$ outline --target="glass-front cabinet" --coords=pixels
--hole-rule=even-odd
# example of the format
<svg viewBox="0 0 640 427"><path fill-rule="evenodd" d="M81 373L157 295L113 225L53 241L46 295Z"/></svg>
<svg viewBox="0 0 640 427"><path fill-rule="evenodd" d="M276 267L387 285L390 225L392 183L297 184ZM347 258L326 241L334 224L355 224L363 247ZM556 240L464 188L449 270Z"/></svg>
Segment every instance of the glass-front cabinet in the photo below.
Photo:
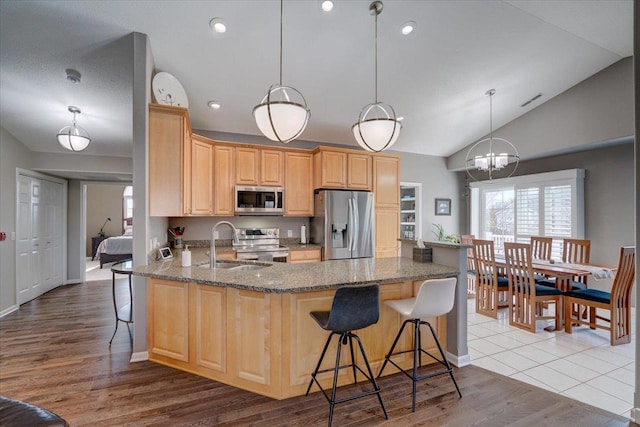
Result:
<svg viewBox="0 0 640 427"><path fill-rule="evenodd" d="M421 183L414 183L402 182L400 186L400 238L416 240L422 238L421 231Z"/></svg>

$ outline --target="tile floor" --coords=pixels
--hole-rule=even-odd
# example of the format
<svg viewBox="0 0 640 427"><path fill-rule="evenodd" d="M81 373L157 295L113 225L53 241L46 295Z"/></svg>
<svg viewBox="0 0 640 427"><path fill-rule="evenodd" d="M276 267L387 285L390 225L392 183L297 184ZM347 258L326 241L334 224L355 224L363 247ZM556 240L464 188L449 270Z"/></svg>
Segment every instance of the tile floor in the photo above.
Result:
<svg viewBox="0 0 640 427"><path fill-rule="evenodd" d="M562 331L544 332L545 322L538 322L538 333L530 333L508 325L508 309L501 310L497 319L475 314L475 299L468 299L468 347L472 364L609 411L629 417L633 404L635 368L635 335L631 343L612 347L609 343L609 331L591 330L586 326L574 327L571 335ZM635 309L632 309L632 325L635 325Z"/></svg>

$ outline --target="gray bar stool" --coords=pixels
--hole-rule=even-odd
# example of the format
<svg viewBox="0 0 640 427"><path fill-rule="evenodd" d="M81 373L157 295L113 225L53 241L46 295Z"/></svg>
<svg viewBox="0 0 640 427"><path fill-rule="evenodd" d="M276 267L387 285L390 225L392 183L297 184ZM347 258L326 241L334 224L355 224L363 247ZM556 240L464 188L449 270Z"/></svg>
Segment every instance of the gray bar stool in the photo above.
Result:
<svg viewBox="0 0 640 427"><path fill-rule="evenodd" d="M376 382L361 341L361 339L351 331L365 328L378 322L379 316L379 284L367 284L369 285L347 286L337 289L333 301L331 311L310 312L310 316L316 321L321 328L331 332L327 340L317 365L312 375L306 394L308 395L314 382L316 383L330 404L328 425L331 426L334 410L334 405L340 403L371 395L376 394L386 419L389 419L380 394L380 389ZM354 383L357 383L356 369L362 373L373 385L373 390L337 399L336 394L337 382L339 369L350 367L353 369ZM319 370L328 347L334 335L339 336L335 368ZM316 378L317 374L333 370L333 384L330 397L324 390ZM353 338L357 341L367 369L368 375L355 363L354 353ZM340 366L340 359L342 346L348 343L352 362L347 365Z"/></svg>
<svg viewBox="0 0 640 427"><path fill-rule="evenodd" d="M450 312L453 307L457 278L447 278L445 279L434 279L423 282L416 297L402 300L386 300L385 304L407 318L403 323L382 366L378 377L381 376L388 361L395 366L413 381L412 403L412 411L415 412L416 396L416 386L418 381L440 375L449 374L460 397L462 396L453 374L452 368L447 360L433 327L428 321L420 320L424 318L437 317ZM442 360L437 358L422 348L420 330L420 325L428 325L439 350ZM393 353L395 347L407 323L414 323L413 349ZM423 353L445 366L445 370L418 376L418 368L422 366L422 357ZM397 365L391 358L392 356L409 352L413 352L413 368L411 373Z"/></svg>

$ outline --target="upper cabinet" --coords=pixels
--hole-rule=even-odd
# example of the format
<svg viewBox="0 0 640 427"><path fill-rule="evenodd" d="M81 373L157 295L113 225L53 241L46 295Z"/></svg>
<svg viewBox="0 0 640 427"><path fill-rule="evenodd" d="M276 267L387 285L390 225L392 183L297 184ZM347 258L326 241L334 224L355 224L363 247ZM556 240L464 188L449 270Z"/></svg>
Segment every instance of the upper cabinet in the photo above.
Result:
<svg viewBox="0 0 640 427"><path fill-rule="evenodd" d="M235 167L234 148L231 146L215 144L214 149L214 215L234 216L234 187Z"/></svg>
<svg viewBox="0 0 640 427"><path fill-rule="evenodd" d="M372 191L372 156L362 152L324 147L318 147L314 152L314 188L329 188L363 190Z"/></svg>
<svg viewBox="0 0 640 427"><path fill-rule="evenodd" d="M284 184L284 155L283 151L277 150L253 148L251 147L241 146L236 148L236 177L235 181L236 185L253 186L277 186L282 187Z"/></svg>
<svg viewBox="0 0 640 427"><path fill-rule="evenodd" d="M213 174L214 168L214 147L213 142L197 135L193 135L191 146L191 215L212 215L214 212L214 178Z"/></svg>
<svg viewBox="0 0 640 427"><path fill-rule="evenodd" d="M148 168L149 190L149 216L174 216L178 217L191 214L191 180L183 178L191 175L191 129L187 109L179 107L149 104L149 164Z"/></svg>
<svg viewBox="0 0 640 427"><path fill-rule="evenodd" d="M399 205L399 160L398 156L379 155L373 156L373 172L375 199L375 204L376 208L393 208L398 209Z"/></svg>
<svg viewBox="0 0 640 427"><path fill-rule="evenodd" d="M314 215L314 194L312 182L313 170L313 156L311 153L288 151L284 153L285 161L285 180L284 203L284 216L302 216L309 217Z"/></svg>

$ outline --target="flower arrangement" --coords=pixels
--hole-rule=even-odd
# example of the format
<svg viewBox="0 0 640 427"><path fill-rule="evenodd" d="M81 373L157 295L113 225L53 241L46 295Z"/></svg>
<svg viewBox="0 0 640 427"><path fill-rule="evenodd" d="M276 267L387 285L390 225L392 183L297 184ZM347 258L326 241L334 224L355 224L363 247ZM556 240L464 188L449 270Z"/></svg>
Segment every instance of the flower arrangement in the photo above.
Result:
<svg viewBox="0 0 640 427"><path fill-rule="evenodd" d="M437 237L438 241L448 242L455 243L460 243L460 237L456 234L446 234L444 228L441 224L433 224L434 230L432 230L433 234Z"/></svg>

